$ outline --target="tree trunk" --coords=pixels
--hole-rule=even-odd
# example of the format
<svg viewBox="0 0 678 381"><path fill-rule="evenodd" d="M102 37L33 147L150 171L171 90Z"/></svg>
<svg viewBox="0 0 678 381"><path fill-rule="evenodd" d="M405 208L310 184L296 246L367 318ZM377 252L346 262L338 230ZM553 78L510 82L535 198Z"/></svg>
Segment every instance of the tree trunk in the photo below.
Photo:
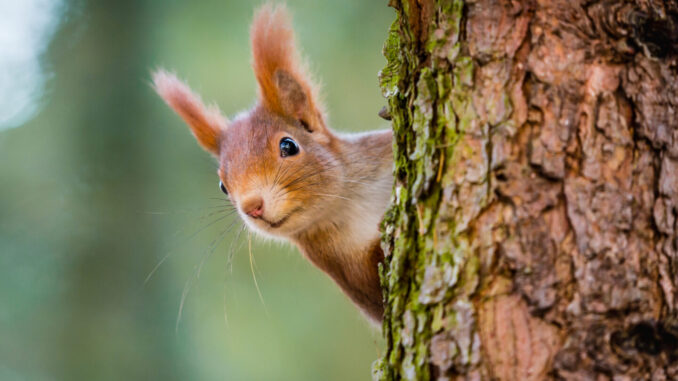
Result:
<svg viewBox="0 0 678 381"><path fill-rule="evenodd" d="M385 262L381 270L386 303L383 329L388 349L373 369L375 379L570 380L678 380L678 2L657 0L613 1L552 0L517 1L391 0L397 15L384 48L388 64L379 76L393 122L396 182L392 204L383 222Z"/></svg>

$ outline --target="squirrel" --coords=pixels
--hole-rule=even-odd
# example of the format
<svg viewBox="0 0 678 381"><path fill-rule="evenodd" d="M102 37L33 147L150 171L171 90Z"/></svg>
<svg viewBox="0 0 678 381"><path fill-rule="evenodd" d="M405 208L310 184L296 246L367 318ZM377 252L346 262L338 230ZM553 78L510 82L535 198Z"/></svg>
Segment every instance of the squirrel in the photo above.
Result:
<svg viewBox="0 0 678 381"><path fill-rule="evenodd" d="M174 75L161 69L153 73L153 87L166 103L186 122L200 145L219 160L220 188L235 206L239 214L250 229L265 236L286 239L293 243L310 262L329 275L352 301L375 323L382 322L383 300L377 265L385 258L380 245L379 224L387 208L393 184L392 130L388 129L355 134L337 134L327 126L325 113L318 97L318 92L298 54L288 12L283 6L264 5L255 12L250 32L254 72L258 85L258 97L254 107L230 121L215 106L207 107L191 89Z"/></svg>

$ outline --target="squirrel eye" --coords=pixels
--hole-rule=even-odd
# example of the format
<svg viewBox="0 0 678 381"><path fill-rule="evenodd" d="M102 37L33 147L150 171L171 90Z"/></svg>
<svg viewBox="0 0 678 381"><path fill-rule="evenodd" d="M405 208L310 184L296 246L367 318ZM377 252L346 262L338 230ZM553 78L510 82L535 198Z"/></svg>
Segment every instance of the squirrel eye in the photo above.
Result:
<svg viewBox="0 0 678 381"><path fill-rule="evenodd" d="M286 137L280 140L280 147L281 157L284 157L296 155L299 151L299 147L297 143L289 137Z"/></svg>
<svg viewBox="0 0 678 381"><path fill-rule="evenodd" d="M220 181L219 184L220 189L224 194L228 195L228 191L222 181Z"/></svg>

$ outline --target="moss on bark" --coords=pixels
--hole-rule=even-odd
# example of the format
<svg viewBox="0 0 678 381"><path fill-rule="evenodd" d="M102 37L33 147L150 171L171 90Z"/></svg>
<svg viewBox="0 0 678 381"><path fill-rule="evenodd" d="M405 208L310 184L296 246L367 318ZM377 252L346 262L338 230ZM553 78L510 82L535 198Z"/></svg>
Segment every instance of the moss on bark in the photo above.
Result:
<svg viewBox="0 0 678 381"><path fill-rule="evenodd" d="M389 352L375 364L375 377L381 379L428 379L429 345L433 329L442 325L441 317L456 311L443 312L445 305L454 293L459 304L469 304L466 294L473 292L477 279L472 261L468 261L467 237L459 231L455 231L454 226L463 223L456 214L448 214L450 230L438 231L434 223L439 216L441 194L446 185L454 181L454 163L463 156L455 153L457 149L468 149L472 147L457 147L475 115L470 103L470 90L473 68L472 60L461 51L459 41L463 1L439 1L432 5L428 15L414 3L402 3L384 48L388 63L380 75L382 90L388 100L394 130L395 172L397 178L392 205L384 220L384 247L388 258L383 276L389 309L384 323ZM470 363L475 339L469 338L460 350ZM456 323L464 326L466 317L459 315ZM484 194L477 201L483 204ZM429 28L424 31L415 28Z"/></svg>
<svg viewBox="0 0 678 381"><path fill-rule="evenodd" d="M395 183L391 206L383 221L383 246L386 258L381 270L386 306L383 328L388 351L374 364L373 377L378 380L479 379L517 380L611 378L618 376L665 379L678 376L677 320L678 288L678 127L674 113L678 106L677 36L667 32L661 42L651 30L671 30L678 25L678 6L675 2L557 1L513 2L509 1L393 0L397 15L383 49L388 62L380 75L380 84L387 101L394 129Z"/></svg>

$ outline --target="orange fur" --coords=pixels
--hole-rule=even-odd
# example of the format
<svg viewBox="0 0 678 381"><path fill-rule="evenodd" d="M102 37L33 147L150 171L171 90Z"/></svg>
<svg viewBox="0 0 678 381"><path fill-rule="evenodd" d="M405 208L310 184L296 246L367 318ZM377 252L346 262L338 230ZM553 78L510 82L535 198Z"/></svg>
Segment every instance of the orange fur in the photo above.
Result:
<svg viewBox="0 0 678 381"><path fill-rule="evenodd" d="M274 112L284 116L293 117L299 117L299 115L290 115L290 111L285 108L285 99L282 99L275 77L277 71L282 70L291 76L302 88L309 103L309 110L303 110L320 119L322 112L322 107L317 101L317 89L310 79L301 61L296 47L294 35L290 22L289 15L284 7L274 7L267 3L256 12L250 29L253 60L252 64L259 87L259 96L265 107Z"/></svg>
<svg viewBox="0 0 678 381"><path fill-rule="evenodd" d="M198 95L197 95L184 83L174 75L161 69L153 73L153 84L156 91L175 112L180 115L189 126L192 132L200 144L208 151L216 155L219 153L220 138L223 131L227 128L228 122L227 118L223 116L216 106L205 106Z"/></svg>
<svg viewBox="0 0 678 381"><path fill-rule="evenodd" d="M240 115L230 124L217 110L205 107L199 97L173 75L160 71L154 74L155 88L170 106L186 120L201 145L220 158L219 176L238 212L247 226L264 235L286 239L294 243L309 260L332 278L357 306L376 322L382 319L383 304L377 265L383 260L378 226L389 201L393 182L392 135L390 130L351 135L336 134L325 125L323 113L315 88L299 59L287 13L284 8L265 5L256 12L251 29L254 70L259 87L259 102L250 110ZM299 146L296 153L284 156L280 143L284 139L289 139ZM253 199L261 204L259 215L247 214Z"/></svg>

